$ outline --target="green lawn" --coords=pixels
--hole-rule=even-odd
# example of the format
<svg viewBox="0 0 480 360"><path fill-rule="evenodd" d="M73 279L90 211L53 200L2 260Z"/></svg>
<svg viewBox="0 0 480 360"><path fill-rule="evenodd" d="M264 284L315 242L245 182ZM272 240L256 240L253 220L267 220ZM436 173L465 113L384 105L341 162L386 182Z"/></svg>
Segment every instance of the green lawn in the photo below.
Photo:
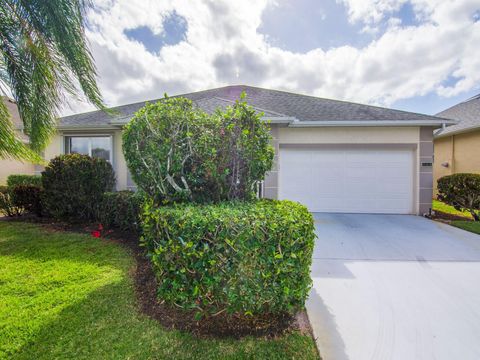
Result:
<svg viewBox="0 0 480 360"><path fill-rule="evenodd" d="M475 222L471 221L453 221L452 220L451 225L473 233L479 234L480 236L480 222L478 221Z"/></svg>
<svg viewBox="0 0 480 360"><path fill-rule="evenodd" d="M132 279L130 275L134 262L128 251L119 245L85 235L46 231L35 225L0 221L0 358L21 359L222 359L317 359L313 339L296 333L274 340L248 338L241 340L201 340L185 333L165 330L155 321L137 312Z"/></svg>
<svg viewBox="0 0 480 360"><path fill-rule="evenodd" d="M472 219L472 217L470 213L464 211L464 212L456 210L455 208L442 202L437 200L433 200L432 205L432 209L435 211L439 211L448 214L465 217L465 218Z"/></svg>

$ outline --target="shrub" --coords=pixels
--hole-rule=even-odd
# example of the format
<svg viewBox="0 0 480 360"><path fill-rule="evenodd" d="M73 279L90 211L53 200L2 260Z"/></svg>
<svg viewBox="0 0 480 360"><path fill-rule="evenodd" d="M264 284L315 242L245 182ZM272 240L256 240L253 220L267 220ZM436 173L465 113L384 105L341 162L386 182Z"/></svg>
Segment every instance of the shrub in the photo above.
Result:
<svg viewBox="0 0 480 360"><path fill-rule="evenodd" d="M148 104L137 112L133 118L123 131L123 151L133 179L140 188L158 202L189 200L193 195L201 192L203 183L203 170L198 162L195 138L207 130L207 118L205 114L194 108L190 100L183 98L167 98L154 104ZM207 132L212 136L212 132Z"/></svg>
<svg viewBox="0 0 480 360"><path fill-rule="evenodd" d="M16 206L13 200L13 198L12 189L6 186L0 186L0 213L2 213L7 216L11 217L21 215L22 213L22 209Z"/></svg>
<svg viewBox="0 0 480 360"><path fill-rule="evenodd" d="M243 93L240 100L233 105L228 107L223 111L217 110L214 116L218 119L214 123L217 128L214 136L204 140L209 146L201 153L209 183L214 184L209 195L213 201L234 200L246 200L255 198L255 187L258 181L263 180L267 171L271 169L273 163L274 151L271 145L271 137L268 124L261 121L261 114L257 114L255 110L244 101L245 94Z"/></svg>
<svg viewBox="0 0 480 360"><path fill-rule="evenodd" d="M139 219L143 197L141 194L130 191L119 191L117 192L108 192L103 195L102 203L99 214L99 221L106 227L115 227L127 231L133 231L137 232L139 230L140 218Z"/></svg>
<svg viewBox="0 0 480 360"><path fill-rule="evenodd" d="M479 221L480 217L480 174L459 173L439 178L437 187L439 194L437 199L453 206L460 211L468 211L473 217L475 221Z"/></svg>
<svg viewBox="0 0 480 360"><path fill-rule="evenodd" d="M289 201L259 200L251 202L228 202L215 205L181 205L156 207L150 202L145 205L142 226L142 243L147 249L158 278L158 296L170 304L174 304L185 309L196 309L199 314L212 314L220 312L251 314L271 314L292 313L303 307L311 285L310 268L315 235L313 217L303 205Z"/></svg>
<svg viewBox="0 0 480 360"><path fill-rule="evenodd" d="M55 218L60 219L95 220L98 215L98 211L102 198L104 192L110 191L114 188L115 182L114 172L111 165L106 160L78 154L60 155L52 160L42 173L42 182L44 190L43 201L46 211Z"/></svg>
<svg viewBox="0 0 480 360"><path fill-rule="evenodd" d="M9 187L13 187L19 185L28 185L40 187L42 186L41 180L41 176L37 175L9 175L7 179L7 184Z"/></svg>
<svg viewBox="0 0 480 360"><path fill-rule="evenodd" d="M42 211L41 198L42 190L39 186L27 185L17 185L10 189L13 197L13 202L15 206L28 212L36 214L38 216L42 216Z"/></svg>
<svg viewBox="0 0 480 360"><path fill-rule="evenodd" d="M271 138L267 124L261 121L259 115L243 101L239 101L223 112L218 111L212 116L194 108L190 100L183 98L166 98L154 104L148 104L137 112L123 133L123 147L126 160L134 180L141 189L158 203L166 202L191 201L200 203L230 200L242 200L252 198L255 184L264 178L266 172L271 168L273 160L273 149L270 144Z"/></svg>

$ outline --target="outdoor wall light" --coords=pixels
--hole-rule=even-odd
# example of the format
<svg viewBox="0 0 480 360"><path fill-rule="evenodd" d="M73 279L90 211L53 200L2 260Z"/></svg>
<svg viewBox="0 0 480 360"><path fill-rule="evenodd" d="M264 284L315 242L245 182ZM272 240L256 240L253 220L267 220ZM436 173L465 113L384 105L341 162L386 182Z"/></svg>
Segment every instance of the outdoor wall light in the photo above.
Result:
<svg viewBox="0 0 480 360"><path fill-rule="evenodd" d="M446 168L450 167L449 166L449 163L448 162L444 162L440 165Z"/></svg>

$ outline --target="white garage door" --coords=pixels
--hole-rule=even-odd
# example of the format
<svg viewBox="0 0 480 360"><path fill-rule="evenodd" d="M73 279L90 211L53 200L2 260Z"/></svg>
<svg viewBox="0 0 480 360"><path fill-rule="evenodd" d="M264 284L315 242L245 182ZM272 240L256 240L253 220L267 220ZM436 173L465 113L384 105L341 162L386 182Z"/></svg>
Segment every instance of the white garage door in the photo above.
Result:
<svg viewBox="0 0 480 360"><path fill-rule="evenodd" d="M406 214L413 213L413 167L414 160L413 151L409 150L385 149L330 149L280 148L279 195L280 199L290 199L304 204L313 212L377 213L383 213Z"/></svg>

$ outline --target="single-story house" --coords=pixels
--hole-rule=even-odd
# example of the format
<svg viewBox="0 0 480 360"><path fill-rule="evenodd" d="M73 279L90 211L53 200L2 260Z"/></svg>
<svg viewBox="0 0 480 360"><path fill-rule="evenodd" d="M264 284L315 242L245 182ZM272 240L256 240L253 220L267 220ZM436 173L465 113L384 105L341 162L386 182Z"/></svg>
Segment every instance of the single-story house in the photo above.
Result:
<svg viewBox="0 0 480 360"><path fill-rule="evenodd" d="M434 153L435 157L434 172L434 188L436 189L437 180L444 176L456 173L480 173L480 93L470 99L453 106L437 114L437 116L458 120L458 124L441 129L436 132L434 136Z"/></svg>
<svg viewBox="0 0 480 360"><path fill-rule="evenodd" d="M263 197L296 200L306 205L312 212L424 214L431 208L433 181L433 130L456 122L448 119L396 110L248 86L227 86L220 88L180 95L191 99L198 106L208 112L231 105L239 98L242 91L246 91L248 103L264 114L263 119L270 122L275 152L275 165L262 184ZM58 133L45 151L45 158L49 159L61 153L77 152L103 157L111 162L116 172L118 189L134 189L135 185L130 177L122 151L121 129L145 103L141 102L117 107L117 114L112 116L100 111L95 111L61 118L58 125Z"/></svg>

